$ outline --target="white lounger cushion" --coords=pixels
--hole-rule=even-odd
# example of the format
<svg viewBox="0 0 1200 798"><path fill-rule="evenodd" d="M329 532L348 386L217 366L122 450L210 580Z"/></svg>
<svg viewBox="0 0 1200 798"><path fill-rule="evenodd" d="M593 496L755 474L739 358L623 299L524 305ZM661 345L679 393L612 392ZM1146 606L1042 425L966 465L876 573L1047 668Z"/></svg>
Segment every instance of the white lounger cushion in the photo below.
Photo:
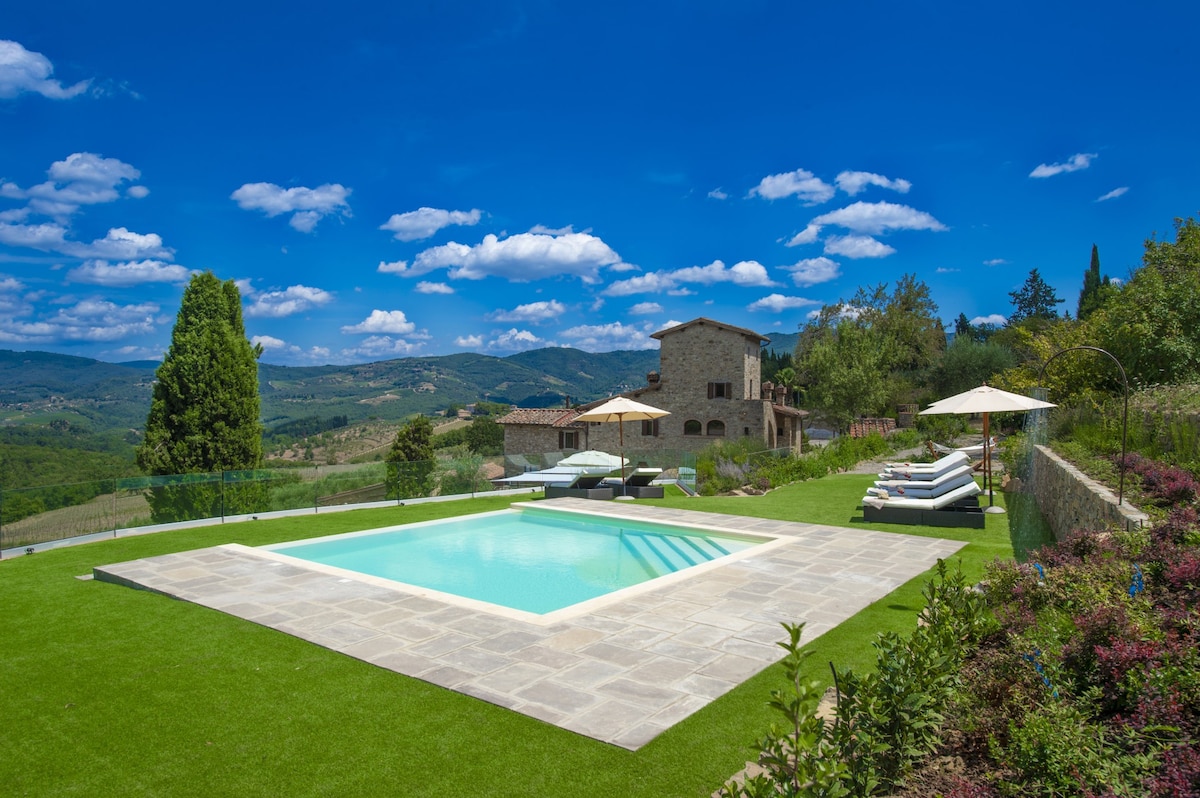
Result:
<svg viewBox="0 0 1200 798"><path fill-rule="evenodd" d="M959 453L955 453L939 460L932 464L925 464L925 468L919 468L915 466L908 468L892 468L880 474L881 480L931 480L970 463L970 459L966 455ZM928 466L937 466L937 468L932 468Z"/></svg>
<svg viewBox="0 0 1200 798"><path fill-rule="evenodd" d="M869 494L877 496L889 496L899 498L934 498L972 482L974 478L969 467L964 467L962 474L956 471L949 479L934 481L882 482L877 482L875 487L868 489Z"/></svg>
<svg viewBox="0 0 1200 798"><path fill-rule="evenodd" d="M964 453L955 451L931 463L887 463L886 468L890 471L941 471L971 462L970 458Z"/></svg>
<svg viewBox="0 0 1200 798"><path fill-rule="evenodd" d="M915 479L907 480L903 479L877 480L875 486L881 488L918 488L927 490L954 480L958 480L962 476L971 476L973 471L970 465L963 465L941 474L932 479Z"/></svg>
<svg viewBox="0 0 1200 798"><path fill-rule="evenodd" d="M863 498L864 505L869 505L878 509L893 508L932 510L940 509L963 499L980 494L983 490L973 479L969 484L964 485L935 498L922 499L922 498L884 497L873 495L869 495Z"/></svg>

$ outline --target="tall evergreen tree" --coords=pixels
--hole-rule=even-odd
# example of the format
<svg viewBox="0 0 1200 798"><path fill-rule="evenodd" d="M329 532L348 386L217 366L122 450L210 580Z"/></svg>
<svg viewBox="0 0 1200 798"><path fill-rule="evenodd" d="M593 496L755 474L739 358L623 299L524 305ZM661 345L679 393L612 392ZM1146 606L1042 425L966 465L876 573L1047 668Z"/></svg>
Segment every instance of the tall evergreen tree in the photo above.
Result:
<svg viewBox="0 0 1200 798"><path fill-rule="evenodd" d="M970 323L965 314L961 312L955 323L955 337L957 341L960 338L974 338L974 328Z"/></svg>
<svg viewBox="0 0 1200 798"><path fill-rule="evenodd" d="M149 475L178 475L247 470L262 466L262 431L256 362L261 350L246 339L239 292L233 280L222 282L210 272L195 275L184 292L168 352L158 370L143 441L136 450L137 464ZM225 480L208 482L182 479L152 490L149 498L154 521L174 521L256 510L254 489L223 490Z"/></svg>
<svg viewBox="0 0 1200 798"><path fill-rule="evenodd" d="M1101 277L1099 254L1097 246L1093 244L1090 265L1084 276L1083 286L1080 293L1076 317L1080 321L1084 320L1100 307L1111 293L1111 282L1107 276Z"/></svg>
<svg viewBox="0 0 1200 798"><path fill-rule="evenodd" d="M1053 288L1045 282L1035 267L1019 290L1009 293L1014 309L1009 319L1010 325L1033 319L1048 321L1059 318L1056 306L1066 301L1056 295Z"/></svg>

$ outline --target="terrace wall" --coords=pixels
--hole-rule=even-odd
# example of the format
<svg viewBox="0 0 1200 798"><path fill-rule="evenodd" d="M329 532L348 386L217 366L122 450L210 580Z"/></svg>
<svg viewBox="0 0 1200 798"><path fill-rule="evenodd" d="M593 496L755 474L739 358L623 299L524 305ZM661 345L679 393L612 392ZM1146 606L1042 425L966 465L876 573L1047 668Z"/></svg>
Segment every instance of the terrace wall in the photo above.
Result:
<svg viewBox="0 0 1200 798"><path fill-rule="evenodd" d="M1126 502L1119 504L1117 495L1103 485L1090 478L1045 446L1035 447L1029 488L1035 497L1040 511L1049 524L1057 540L1061 540L1069 531L1077 529L1101 530L1116 526L1128 529L1143 526L1148 520L1148 516Z"/></svg>

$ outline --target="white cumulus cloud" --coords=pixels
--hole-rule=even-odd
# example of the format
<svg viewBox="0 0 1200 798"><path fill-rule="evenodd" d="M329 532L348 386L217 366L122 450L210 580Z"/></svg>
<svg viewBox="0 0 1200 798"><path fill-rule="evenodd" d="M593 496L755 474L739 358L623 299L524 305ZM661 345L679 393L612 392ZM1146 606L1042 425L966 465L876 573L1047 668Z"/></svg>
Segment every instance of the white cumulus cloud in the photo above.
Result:
<svg viewBox="0 0 1200 798"><path fill-rule="evenodd" d="M77 96L87 90L91 80L84 80L65 88L60 81L52 79L54 69L50 60L40 53L27 50L17 42L9 40L0 40L0 99L12 99L23 93L35 93L51 99L67 99Z"/></svg>
<svg viewBox="0 0 1200 798"><path fill-rule="evenodd" d="M498 310L487 316L491 320L505 322L522 322L538 324L558 318L566 311L565 305L555 300L530 303L521 305L511 310Z"/></svg>
<svg viewBox="0 0 1200 798"><path fill-rule="evenodd" d="M707 194L708 198L720 200L728 199L728 194L720 188L710 190Z"/></svg>
<svg viewBox="0 0 1200 798"><path fill-rule="evenodd" d="M634 305L629 309L630 314L635 315L649 315L663 312L663 308L658 302L642 302Z"/></svg>
<svg viewBox="0 0 1200 798"><path fill-rule="evenodd" d="M816 224L808 224L805 229L798 233L788 240L785 246L792 247L815 242L818 238L821 230L821 226Z"/></svg>
<svg viewBox="0 0 1200 798"><path fill-rule="evenodd" d="M1046 178L1060 174L1078 171L1088 168L1092 160L1099 156L1095 153L1079 153L1072 155L1065 163L1039 164L1028 176L1034 178Z"/></svg>
<svg viewBox="0 0 1200 798"><path fill-rule="evenodd" d="M562 338L569 340L573 347L590 352L605 352L617 350L638 350L657 348L658 342L649 336L655 329L650 325L628 325L617 322L600 325L581 325L567 329L561 333Z"/></svg>
<svg viewBox="0 0 1200 798"><path fill-rule="evenodd" d="M119 185L140 178L140 172L134 167L115 158L107 158L90 152L78 152L68 156L64 160L54 162L47 171L48 181L23 189L10 181L0 186L0 195L10 199L26 199L32 212L64 221L82 206L112 202L120 197Z"/></svg>
<svg viewBox="0 0 1200 798"><path fill-rule="evenodd" d="M189 279L193 271L179 265L171 264L158 260L147 260L123 262L112 264L105 260L89 260L67 273L67 280L71 282L93 284L114 287L124 287L135 286L147 283L183 283Z"/></svg>
<svg viewBox="0 0 1200 798"><path fill-rule="evenodd" d="M911 183L903 179L897 179L893 180L881 175L862 171L843 171L836 176L835 181L839 189L852 196L857 194L868 186L875 186L895 191L899 193L907 193L911 188Z"/></svg>
<svg viewBox="0 0 1200 798"><path fill-rule="evenodd" d="M870 236L848 235L846 236L832 236L826 240L824 250L825 254L840 255L854 259L885 257L895 253L895 249Z"/></svg>
<svg viewBox="0 0 1200 798"><path fill-rule="evenodd" d="M773 293L748 305L747 309L753 312L763 310L773 312L780 312L787 310L819 304L816 300L808 299L802 297L786 296L777 293Z"/></svg>
<svg viewBox="0 0 1200 798"><path fill-rule="evenodd" d="M766 199L779 199L794 195L807 204L817 204L827 201L835 195L834 187L826 183L807 170L798 169L794 171L772 175L762 178L759 185L750 190L750 196L760 196Z"/></svg>
<svg viewBox="0 0 1200 798"><path fill-rule="evenodd" d="M467 211L454 211L424 207L417 210L399 214L394 214L379 228L392 232L395 239L402 241L413 241L430 237L443 228L454 225L473 226L480 221L483 212L478 209Z"/></svg>
<svg viewBox="0 0 1200 798"><path fill-rule="evenodd" d="M546 346L546 342L530 331L513 328L500 333L487 344L487 348L491 350L511 352L525 351Z"/></svg>
<svg viewBox="0 0 1200 798"><path fill-rule="evenodd" d="M787 271L791 273L793 282L797 287L805 287L831 281L841 276L839 264L831 259L824 257L819 257L808 259L803 259L792 265L783 267Z"/></svg>
<svg viewBox="0 0 1200 798"><path fill-rule="evenodd" d="M284 188L272 183L246 183L229 195L243 210L259 210L269 218L291 212L290 226L301 232L311 232L319 221L326 216L336 213L346 216L351 215L347 199L351 190L339 184L325 184L314 188L302 187Z"/></svg>
<svg viewBox="0 0 1200 798"><path fill-rule="evenodd" d="M694 283L706 285L729 283L744 287L763 287L777 285L770 278L766 268L756 261L742 261L729 268L719 259L707 265L688 267L668 272L653 272L614 282L601 293L608 296L625 296L634 294L667 292L673 295L684 295L691 293L680 284Z"/></svg>
<svg viewBox="0 0 1200 798"><path fill-rule="evenodd" d="M341 350L341 355L348 361L376 360L382 358L410 356L419 353L420 349L424 346L423 342L413 342L408 340L376 335L364 339L358 346Z"/></svg>
<svg viewBox="0 0 1200 798"><path fill-rule="evenodd" d="M409 321L403 311L399 310L386 311L377 309L373 309L368 317L357 325L343 326L340 331L349 334L359 334L364 333L406 335L413 333L416 329L415 324Z"/></svg>
<svg viewBox="0 0 1200 798"><path fill-rule="evenodd" d="M295 284L281 291L272 291L258 294L252 304L246 308L245 315L252 317L280 318L307 311L311 308L325 305L333 300L333 294L322 289Z"/></svg>
<svg viewBox="0 0 1200 798"><path fill-rule="evenodd" d="M885 202L870 203L859 201L840 209L819 216L812 220L813 225L836 225L855 232L875 235L894 230L920 230L943 231L948 228L928 213L900 204Z"/></svg>
<svg viewBox="0 0 1200 798"><path fill-rule="evenodd" d="M398 274L404 274L408 269L408 265L407 261L402 261L386 262L381 261L376 270L381 273Z"/></svg>
<svg viewBox="0 0 1200 798"><path fill-rule="evenodd" d="M473 247L453 242L426 250L418 254L408 274L423 274L438 268L448 268L451 279L482 279L492 276L518 282L564 276L575 276L587 283L597 283L601 268L622 262L618 254L599 238L585 233L570 233L558 236L532 233L522 233L503 239L489 233L481 243Z"/></svg>
<svg viewBox="0 0 1200 798"><path fill-rule="evenodd" d="M154 233L142 234L120 227L110 229L103 239L98 239L88 244L80 242L65 242L56 248L59 251L73 256L115 260L133 260L141 258L171 259L174 251L164 246L161 236Z"/></svg>
<svg viewBox="0 0 1200 798"><path fill-rule="evenodd" d="M256 335L251 337L250 342L255 345L261 346L264 351L277 350L285 350L289 347L284 340L267 335Z"/></svg>
<svg viewBox="0 0 1200 798"><path fill-rule="evenodd" d="M1007 324L1007 318L1000 314L991 314L986 316L978 316L971 319L969 323L976 326L981 325L990 325L1001 326Z"/></svg>
<svg viewBox="0 0 1200 798"><path fill-rule="evenodd" d="M450 286L444 283L436 282L421 281L416 284L414 289L417 293L424 294L440 294L447 295L454 294L455 290Z"/></svg>
<svg viewBox="0 0 1200 798"><path fill-rule="evenodd" d="M480 335L468 335L466 336L460 336L456 337L454 342L456 346L464 348L475 349L482 347L484 338Z"/></svg>

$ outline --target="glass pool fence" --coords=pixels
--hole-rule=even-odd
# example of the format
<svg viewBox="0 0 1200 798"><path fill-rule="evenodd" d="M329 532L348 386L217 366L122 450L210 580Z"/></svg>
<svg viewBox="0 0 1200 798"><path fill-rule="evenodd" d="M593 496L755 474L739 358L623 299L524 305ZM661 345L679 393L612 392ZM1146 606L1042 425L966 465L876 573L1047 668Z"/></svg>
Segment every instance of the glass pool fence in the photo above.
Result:
<svg viewBox="0 0 1200 798"><path fill-rule="evenodd" d="M471 496L512 487L494 480L552 467L566 455L562 451L542 454L450 457L418 462L325 465L159 476L135 476L56 485L0 490L0 551L71 538L165 524L287 511L312 510L344 505L366 505L443 496ZM677 481L694 491L697 484L694 452L641 452L626 450L629 469L642 462L663 469L662 478Z"/></svg>

